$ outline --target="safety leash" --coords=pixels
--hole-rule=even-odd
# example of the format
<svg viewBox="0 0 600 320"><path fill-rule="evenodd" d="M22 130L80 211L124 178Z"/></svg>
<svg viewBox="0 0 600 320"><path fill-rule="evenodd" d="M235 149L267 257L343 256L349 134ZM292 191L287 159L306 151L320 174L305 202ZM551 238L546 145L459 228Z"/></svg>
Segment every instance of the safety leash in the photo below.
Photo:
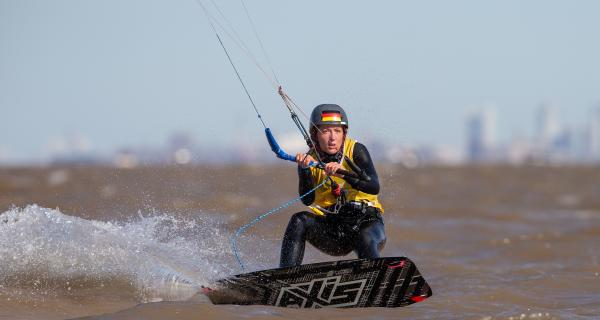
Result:
<svg viewBox="0 0 600 320"><path fill-rule="evenodd" d="M260 221L273 214L283 209L288 207L298 201L299 201L312 192L316 191L319 188L324 185L327 181L325 178L322 183L313 188L309 191L303 194L298 197L291 200L278 207L271 210L255 218L255 219L239 228L231 238L233 252L243 272L246 269L240 257L236 242L237 238L247 229Z"/></svg>

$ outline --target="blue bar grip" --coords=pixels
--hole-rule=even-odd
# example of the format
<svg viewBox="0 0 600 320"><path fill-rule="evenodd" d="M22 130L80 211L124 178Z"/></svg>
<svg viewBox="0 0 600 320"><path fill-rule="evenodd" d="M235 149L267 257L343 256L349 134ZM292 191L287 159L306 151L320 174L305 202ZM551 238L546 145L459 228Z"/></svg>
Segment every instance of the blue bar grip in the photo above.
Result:
<svg viewBox="0 0 600 320"><path fill-rule="evenodd" d="M288 154L282 150L276 141L274 137L269 128L265 128L265 132L267 139L272 151L275 153L278 158L289 161L296 162L296 161L295 157Z"/></svg>
<svg viewBox="0 0 600 320"><path fill-rule="evenodd" d="M283 151L276 141L270 129L265 127L265 134L272 151L276 154L277 157L281 159L286 160L293 162L297 162L294 156L290 155ZM345 170L339 169L337 173L347 176L358 177L356 174ZM320 165L318 162L311 161L309 164L310 167L316 167L320 169L324 169L324 165Z"/></svg>

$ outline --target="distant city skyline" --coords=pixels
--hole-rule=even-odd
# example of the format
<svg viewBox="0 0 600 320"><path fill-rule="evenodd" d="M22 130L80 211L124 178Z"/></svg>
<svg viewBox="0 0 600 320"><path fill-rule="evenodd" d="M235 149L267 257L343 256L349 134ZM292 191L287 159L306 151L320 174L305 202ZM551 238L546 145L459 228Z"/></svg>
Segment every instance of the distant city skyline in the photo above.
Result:
<svg viewBox="0 0 600 320"><path fill-rule="evenodd" d="M341 1L269 2L246 2L274 68L287 91L307 114L319 103L338 103L348 110L352 136L360 140L378 141L387 146L434 146L449 158L459 159L456 149L464 156L466 145L465 118L486 106L496 106L495 141L505 143L515 136L533 137L539 130L534 118L540 104L554 105L562 125L575 128L591 119L592 110L600 104L600 45L598 41L600 1L493 1L484 3L472 0L420 2L386 1L372 3ZM109 157L121 148L152 149L166 147L169 135L186 131L202 147L225 150L265 144L262 129L199 6L193 1L57 1L7 0L0 2L0 90L0 163L48 162L64 153ZM223 39L268 124L278 136L294 136L295 128L275 91L228 37ZM221 10L262 64L266 65L239 1L218 3ZM211 3L205 2L215 17L221 17ZM547 134L553 136L553 125L549 115ZM178 159L188 159L184 151Z"/></svg>
<svg viewBox="0 0 600 320"><path fill-rule="evenodd" d="M536 113L531 118L531 125L534 129L530 135L518 135L513 133L511 139L498 139L497 124L499 118L495 106L487 105L466 115L463 122L464 142L462 146L426 144L396 143L379 139L368 139L364 141L369 147L370 153L377 162L401 164L409 168L424 165L494 164L501 163L517 165L526 164L600 164L600 107L590 111L590 117L583 123L565 125L555 105L545 103L539 105ZM142 165L154 165L227 164L236 163L263 164L280 162L270 150L266 141L258 141L252 144L240 140L234 145L203 144L194 134L184 131L172 132L162 143L151 145L124 145L107 152L101 153L92 149L87 138L78 134L52 139L48 147L48 158L26 162L39 165L56 164L96 164L111 165L123 168L130 168ZM276 138L281 147L290 154L304 152L307 148L305 142L297 132L290 132L285 134L276 134ZM5 161L0 164L18 164Z"/></svg>
<svg viewBox="0 0 600 320"><path fill-rule="evenodd" d="M493 108L485 108L473 114L467 119L466 126L467 137L466 148L466 161L477 163L491 163L498 162L518 164L527 163L600 163L600 132L600 106L590 110L589 117L583 122L576 124L564 122L556 105L545 103L539 106L534 119L533 126L536 130L529 136L515 136L511 139L506 141L496 141L496 114Z"/></svg>

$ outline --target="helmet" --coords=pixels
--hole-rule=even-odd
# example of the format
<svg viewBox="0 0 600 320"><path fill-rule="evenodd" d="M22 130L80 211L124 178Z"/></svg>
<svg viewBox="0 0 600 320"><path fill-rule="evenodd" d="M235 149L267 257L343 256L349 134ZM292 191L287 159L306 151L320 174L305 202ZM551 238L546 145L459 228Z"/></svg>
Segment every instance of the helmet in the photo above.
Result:
<svg viewBox="0 0 600 320"><path fill-rule="evenodd" d="M315 125L315 126L332 124L330 125L341 125L348 129L348 120L345 112L341 106L334 104L322 104L315 107L312 111L310 121L311 121L310 126Z"/></svg>

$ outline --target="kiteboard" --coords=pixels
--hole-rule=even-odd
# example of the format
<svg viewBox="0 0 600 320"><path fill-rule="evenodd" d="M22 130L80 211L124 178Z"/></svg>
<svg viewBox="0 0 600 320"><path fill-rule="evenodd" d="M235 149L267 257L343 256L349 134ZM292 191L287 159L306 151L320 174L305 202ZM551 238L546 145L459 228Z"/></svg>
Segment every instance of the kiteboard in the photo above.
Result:
<svg viewBox="0 0 600 320"><path fill-rule="evenodd" d="M246 273L219 280L211 287L203 287L203 293L215 304L260 305L297 308L317 308L330 307L351 308L374 307L401 307L425 300L432 295L432 291L411 260L405 257L385 257L372 259L357 259L318 263Z"/></svg>

